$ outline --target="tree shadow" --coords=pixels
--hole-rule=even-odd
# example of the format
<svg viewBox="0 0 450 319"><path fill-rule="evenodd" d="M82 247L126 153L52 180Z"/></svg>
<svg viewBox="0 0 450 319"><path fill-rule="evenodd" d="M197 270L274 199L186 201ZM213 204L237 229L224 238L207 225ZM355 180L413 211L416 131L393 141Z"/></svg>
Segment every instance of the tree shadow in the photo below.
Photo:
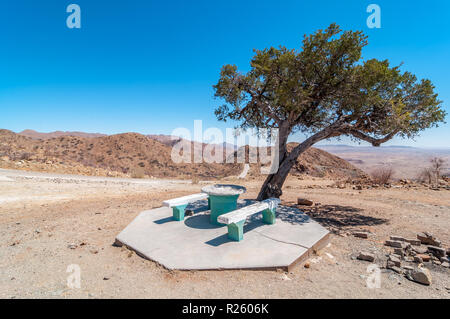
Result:
<svg viewBox="0 0 450 319"><path fill-rule="evenodd" d="M350 206L334 205L320 205L322 206L310 207L302 207L302 210L309 216L333 233L338 233L345 229L357 228L363 226L374 226L384 224L388 222L388 219L373 217L364 214L364 210L362 209Z"/></svg>

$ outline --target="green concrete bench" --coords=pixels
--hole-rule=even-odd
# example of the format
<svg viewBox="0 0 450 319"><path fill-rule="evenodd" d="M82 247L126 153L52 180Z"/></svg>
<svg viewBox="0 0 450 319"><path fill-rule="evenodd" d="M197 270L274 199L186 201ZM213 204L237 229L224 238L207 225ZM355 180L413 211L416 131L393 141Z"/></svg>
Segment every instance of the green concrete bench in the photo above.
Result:
<svg viewBox="0 0 450 319"><path fill-rule="evenodd" d="M263 216L263 222L267 224L275 224L275 212L277 207L280 203L280 200L277 198L271 198L233 211L219 216L218 219L219 222L227 225L228 229L228 237L235 241L241 241L243 238L243 227L247 217L257 213L262 212Z"/></svg>
<svg viewBox="0 0 450 319"><path fill-rule="evenodd" d="M172 208L174 220L180 221L184 220L185 210L186 206L190 203L200 200L208 198L208 194L204 193L197 193L199 194L194 194L181 197L164 201L163 202L163 206L167 207ZM209 200L208 203L209 205Z"/></svg>

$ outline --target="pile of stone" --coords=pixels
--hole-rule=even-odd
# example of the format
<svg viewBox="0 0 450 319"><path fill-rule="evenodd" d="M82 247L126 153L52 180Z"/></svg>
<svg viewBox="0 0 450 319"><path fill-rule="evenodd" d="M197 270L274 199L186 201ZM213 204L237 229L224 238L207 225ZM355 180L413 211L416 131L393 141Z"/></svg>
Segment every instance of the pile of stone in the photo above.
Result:
<svg viewBox="0 0 450 319"><path fill-rule="evenodd" d="M432 235L426 232L417 234L417 239L410 239L398 236L390 236L390 240L385 241L385 245L393 248L393 251L388 257L386 268L404 275L409 279L416 282L427 285L431 285L431 275L428 269L425 268L424 264L431 264L441 266L446 268L450 268L450 260L449 256L450 250L442 247L442 243Z"/></svg>

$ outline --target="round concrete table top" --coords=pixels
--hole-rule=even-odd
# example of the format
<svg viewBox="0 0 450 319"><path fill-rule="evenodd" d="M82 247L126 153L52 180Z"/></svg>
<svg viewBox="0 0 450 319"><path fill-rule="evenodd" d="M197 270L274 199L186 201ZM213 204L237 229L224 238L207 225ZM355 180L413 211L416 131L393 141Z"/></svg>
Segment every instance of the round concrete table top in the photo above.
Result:
<svg viewBox="0 0 450 319"><path fill-rule="evenodd" d="M225 184L216 184L214 185L209 185L202 188L202 192L209 194L207 195L223 196L238 195L246 192L246 188L242 186L237 185Z"/></svg>

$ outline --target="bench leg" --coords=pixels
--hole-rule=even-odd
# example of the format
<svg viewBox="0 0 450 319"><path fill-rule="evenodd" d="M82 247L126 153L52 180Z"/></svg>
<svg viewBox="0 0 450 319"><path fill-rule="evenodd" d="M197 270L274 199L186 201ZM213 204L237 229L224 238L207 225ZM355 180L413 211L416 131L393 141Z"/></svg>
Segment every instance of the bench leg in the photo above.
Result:
<svg viewBox="0 0 450 319"><path fill-rule="evenodd" d="M263 211L263 222L267 224L275 224L276 219L275 214L275 210L277 209L273 208L275 209L267 209Z"/></svg>
<svg viewBox="0 0 450 319"><path fill-rule="evenodd" d="M243 238L243 228L245 221L245 220L238 222L227 225L228 229L228 237L232 240L237 241L241 241Z"/></svg>
<svg viewBox="0 0 450 319"><path fill-rule="evenodd" d="M173 211L173 218L177 221L182 221L184 220L185 210L186 206L187 208L187 204L183 205L181 205L172 207Z"/></svg>

